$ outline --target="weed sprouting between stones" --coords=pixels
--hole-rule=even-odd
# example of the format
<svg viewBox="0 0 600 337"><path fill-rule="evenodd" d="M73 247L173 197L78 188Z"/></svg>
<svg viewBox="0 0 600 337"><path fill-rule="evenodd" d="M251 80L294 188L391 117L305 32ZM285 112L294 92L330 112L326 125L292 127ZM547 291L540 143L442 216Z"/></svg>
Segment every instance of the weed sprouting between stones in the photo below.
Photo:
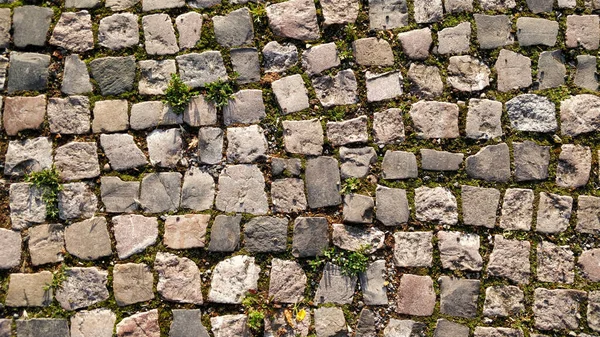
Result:
<svg viewBox="0 0 600 337"><path fill-rule="evenodd" d="M365 246L361 246L359 250L351 252L343 250L339 250L334 247L323 251L323 257L317 257L315 260L309 261L309 265L315 270L326 264L326 262L330 262L340 267L343 275L352 276L366 271L368 261L368 257L365 252L370 248L368 244Z"/></svg>
<svg viewBox="0 0 600 337"><path fill-rule="evenodd" d="M228 104L229 100L233 97L234 90L232 84L228 81L224 81L220 79L214 82L206 84L206 100L213 103L217 109L221 109Z"/></svg>
<svg viewBox="0 0 600 337"><path fill-rule="evenodd" d="M60 183L60 177L58 172L54 166L52 168L30 173L25 177L25 181L31 184L42 191L42 199L46 206L47 215L52 219L57 218L59 213L58 206L58 197L59 193L62 189L62 185Z"/></svg>
<svg viewBox="0 0 600 337"><path fill-rule="evenodd" d="M189 102L193 94L190 87L183 82L178 74L172 74L171 79L167 88L165 92L165 103L169 104L172 108L175 113L179 114L183 113Z"/></svg>

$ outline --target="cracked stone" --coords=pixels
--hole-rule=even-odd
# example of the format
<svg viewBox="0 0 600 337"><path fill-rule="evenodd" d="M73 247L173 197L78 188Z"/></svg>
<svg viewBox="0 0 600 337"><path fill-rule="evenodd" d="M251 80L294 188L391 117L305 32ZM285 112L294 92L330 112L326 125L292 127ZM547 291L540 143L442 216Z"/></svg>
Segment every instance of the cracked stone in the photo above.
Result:
<svg viewBox="0 0 600 337"><path fill-rule="evenodd" d="M171 212L175 211L179 208L181 195L181 183L182 177L179 172L161 172L157 173L151 173L145 174L141 182L140 199L140 204L145 213L156 213Z"/></svg>
<svg viewBox="0 0 600 337"><path fill-rule="evenodd" d="M156 218L152 217L146 217L137 214L133 215L123 215L112 217L114 235L116 242L116 247L119 259L125 259L144 250L155 243L158 237L158 222Z"/></svg>
<svg viewBox="0 0 600 337"><path fill-rule="evenodd" d="M135 143L133 136L126 134L100 134L100 144L107 158L112 169L118 171L123 171L147 165L148 161L145 155Z"/></svg>

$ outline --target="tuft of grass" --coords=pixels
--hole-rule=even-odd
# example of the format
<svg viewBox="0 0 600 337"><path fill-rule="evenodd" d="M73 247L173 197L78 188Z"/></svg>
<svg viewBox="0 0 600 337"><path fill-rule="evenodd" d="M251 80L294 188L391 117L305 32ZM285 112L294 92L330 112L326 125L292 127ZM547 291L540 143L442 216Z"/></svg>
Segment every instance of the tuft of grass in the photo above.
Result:
<svg viewBox="0 0 600 337"><path fill-rule="evenodd" d="M233 97L234 90L230 82L219 79L219 80L205 85L206 93L206 100L213 103L217 109L221 109L228 104L229 100Z"/></svg>
<svg viewBox="0 0 600 337"><path fill-rule="evenodd" d="M178 74L174 73L171 77L169 84L165 92L166 95L164 103L169 104L172 108L174 113L179 114L183 113L189 102L193 94L190 87L183 82Z"/></svg>
<svg viewBox="0 0 600 337"><path fill-rule="evenodd" d="M347 178L342 185L341 192L343 194L350 194L355 192L359 190L360 186L361 183L359 179L354 177L350 177L352 178Z"/></svg>
<svg viewBox="0 0 600 337"><path fill-rule="evenodd" d="M263 23L266 16L266 9L264 4L258 3L260 4L254 5L256 6L251 6L250 11L250 13L253 19L254 23L259 24Z"/></svg>
<svg viewBox="0 0 600 337"><path fill-rule="evenodd" d="M62 189L62 185L60 183L60 177L58 172L53 165L52 168L36 172L31 172L25 176L25 181L31 184L42 191L42 199L46 206L47 215L52 219L56 219L59 213L58 206L58 197L59 193Z"/></svg>
<svg viewBox="0 0 600 337"><path fill-rule="evenodd" d="M307 261L314 271L319 268L327 262L330 262L340 267L343 274L349 276L356 275L365 271L369 260L366 251L371 247L368 245L366 246L361 246L359 250L355 251L351 251L339 250L334 247L323 251L323 257L317 257L315 260Z"/></svg>
<svg viewBox="0 0 600 337"><path fill-rule="evenodd" d="M265 314L260 311L257 310L251 309L248 314L248 326L251 330L259 332L262 331L264 324Z"/></svg>

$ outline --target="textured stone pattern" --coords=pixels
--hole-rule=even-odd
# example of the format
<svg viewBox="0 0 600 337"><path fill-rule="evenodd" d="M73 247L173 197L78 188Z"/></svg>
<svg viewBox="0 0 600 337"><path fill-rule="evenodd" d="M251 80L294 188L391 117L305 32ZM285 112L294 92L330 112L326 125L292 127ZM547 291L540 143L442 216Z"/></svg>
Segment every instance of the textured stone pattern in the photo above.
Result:
<svg viewBox="0 0 600 337"><path fill-rule="evenodd" d="M597 54L600 46L600 0L276 0L57 0L48 2L0 0L0 313L0 337L253 337L504 337L600 337L600 102ZM28 173L56 167L62 187L54 216L41 189L26 181ZM165 95L173 73L192 88L192 98L180 114L167 104ZM364 272L349 275L323 252L332 249L335 253L359 251L368 256ZM224 106L209 100L208 84L219 80L229 82L234 92ZM265 311L264 324L258 326L252 310Z"/></svg>

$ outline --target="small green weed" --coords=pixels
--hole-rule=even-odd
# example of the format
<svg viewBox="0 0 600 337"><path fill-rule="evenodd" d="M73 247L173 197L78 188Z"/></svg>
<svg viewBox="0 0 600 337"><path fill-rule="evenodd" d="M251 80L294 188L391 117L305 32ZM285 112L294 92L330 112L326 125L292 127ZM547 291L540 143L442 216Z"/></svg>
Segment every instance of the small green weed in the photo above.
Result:
<svg viewBox="0 0 600 337"><path fill-rule="evenodd" d="M357 28L354 23L349 23L344 27L345 40L350 43L357 39Z"/></svg>
<svg viewBox="0 0 600 337"><path fill-rule="evenodd" d="M174 73L171 77L169 84L165 92L166 96L164 103L168 104L172 107L173 111L177 114L183 113L193 95L190 87L183 82L178 74Z"/></svg>
<svg viewBox="0 0 600 337"><path fill-rule="evenodd" d="M251 309L248 314L248 327L253 330L258 332L262 331L262 330L264 323L265 315L260 311Z"/></svg>
<svg viewBox="0 0 600 337"><path fill-rule="evenodd" d="M369 244L365 246L361 246L359 250L354 252L342 250L339 250L334 247L323 251L323 257L318 257L314 260L308 261L311 268L315 271L322 266L328 261L340 267L343 274L349 276L356 275L366 270L368 262L368 256L364 253L370 248Z"/></svg>
<svg viewBox="0 0 600 337"><path fill-rule="evenodd" d="M213 103L217 109L221 109L228 104L229 100L233 97L234 90L230 82L219 79L219 80L205 85L206 93L206 100Z"/></svg>
<svg viewBox="0 0 600 337"><path fill-rule="evenodd" d="M355 192L359 190L361 183L361 181L357 178L353 177L351 178L347 178L342 185L342 186L341 190L342 194L350 194Z"/></svg>
<svg viewBox="0 0 600 337"><path fill-rule="evenodd" d="M269 317L273 315L273 307L270 303L270 300L266 297L264 293L253 291L248 292L242 301L242 305L245 309L247 313L248 317L248 327L256 333L257 335L261 332L264 325L264 321L265 317Z"/></svg>
<svg viewBox="0 0 600 337"><path fill-rule="evenodd" d="M258 24L261 24L266 16L266 12L265 5L263 4L258 4L256 5L251 7L250 12L253 18L253 21Z"/></svg>
<svg viewBox="0 0 600 337"><path fill-rule="evenodd" d="M25 177L25 181L31 183L35 187L42 191L42 199L46 206L47 215L53 219L57 218L59 213L58 206L58 193L62 190L62 186L60 183L60 177L58 172L54 166L52 168L36 172L31 172Z"/></svg>
<svg viewBox="0 0 600 337"><path fill-rule="evenodd" d="M52 283L44 286L44 290L47 291L51 289L55 290L61 287L63 283L67 279L66 272L70 269L63 264L61 264L58 270L54 272Z"/></svg>

